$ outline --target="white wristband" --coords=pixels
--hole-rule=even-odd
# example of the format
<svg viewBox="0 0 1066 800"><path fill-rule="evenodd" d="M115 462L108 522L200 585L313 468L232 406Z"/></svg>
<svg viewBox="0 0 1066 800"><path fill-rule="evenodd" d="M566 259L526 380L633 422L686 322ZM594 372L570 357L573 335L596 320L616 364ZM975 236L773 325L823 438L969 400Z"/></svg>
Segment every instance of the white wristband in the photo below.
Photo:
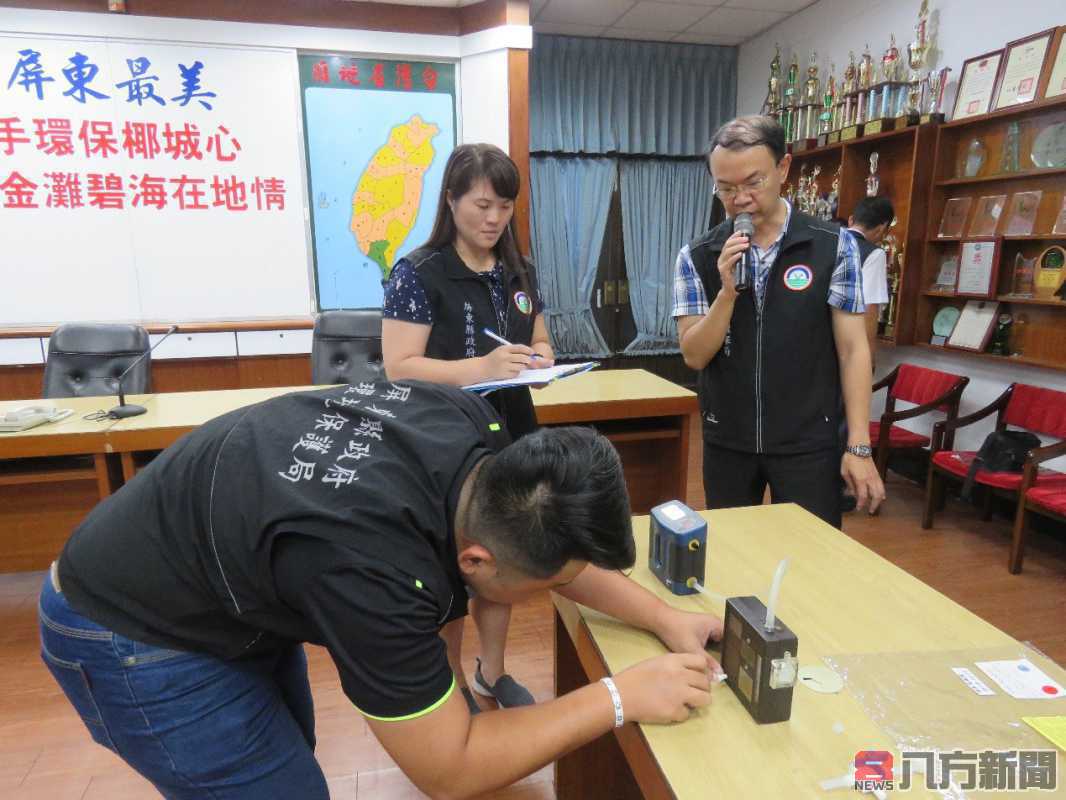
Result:
<svg viewBox="0 0 1066 800"><path fill-rule="evenodd" d="M610 694L614 706L615 718L615 728L619 728L623 726L625 722L620 694L612 678L605 677L600 680L607 688Z"/></svg>

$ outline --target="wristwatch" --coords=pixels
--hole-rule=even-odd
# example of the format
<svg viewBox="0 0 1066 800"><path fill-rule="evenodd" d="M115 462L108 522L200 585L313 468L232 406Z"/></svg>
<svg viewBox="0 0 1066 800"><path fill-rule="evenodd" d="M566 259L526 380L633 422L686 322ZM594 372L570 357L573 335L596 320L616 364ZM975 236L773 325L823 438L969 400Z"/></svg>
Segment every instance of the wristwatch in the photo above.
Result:
<svg viewBox="0 0 1066 800"><path fill-rule="evenodd" d="M845 447L846 452L860 458L871 458L873 451L870 445L866 444L859 444Z"/></svg>

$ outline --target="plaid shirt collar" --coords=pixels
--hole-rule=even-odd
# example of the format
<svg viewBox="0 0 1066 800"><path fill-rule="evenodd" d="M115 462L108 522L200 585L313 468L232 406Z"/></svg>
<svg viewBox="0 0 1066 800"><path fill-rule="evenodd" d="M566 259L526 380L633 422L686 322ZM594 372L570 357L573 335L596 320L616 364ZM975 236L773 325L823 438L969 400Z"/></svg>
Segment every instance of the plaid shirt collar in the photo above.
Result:
<svg viewBox="0 0 1066 800"><path fill-rule="evenodd" d="M759 310L763 307L767 282L773 264L790 224L792 211L792 206L785 198L779 198L786 205L786 216L778 235L773 243L768 247L764 249L752 242L751 249L755 261L754 278L754 287Z"/></svg>

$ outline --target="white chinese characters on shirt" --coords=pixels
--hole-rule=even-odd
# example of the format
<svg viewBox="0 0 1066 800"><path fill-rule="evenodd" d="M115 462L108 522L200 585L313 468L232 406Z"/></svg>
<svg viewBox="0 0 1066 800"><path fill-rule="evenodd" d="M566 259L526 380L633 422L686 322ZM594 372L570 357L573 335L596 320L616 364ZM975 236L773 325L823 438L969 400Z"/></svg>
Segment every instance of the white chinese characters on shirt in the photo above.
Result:
<svg viewBox="0 0 1066 800"><path fill-rule="evenodd" d="M302 433L290 449L292 463L276 473L279 477L293 484L314 480L317 472L320 482L338 489L358 481L359 477L356 464L372 457L372 442L382 442L385 431L382 418L396 419L396 412L384 405L406 404L410 396L411 387L402 385L361 382L346 387L341 397L328 397L323 400L323 410L314 421L313 430ZM334 434L348 433L349 437L344 450L331 457L334 443ZM338 410L352 411L356 409L366 412L358 415L358 420ZM324 475L318 467L324 467Z"/></svg>

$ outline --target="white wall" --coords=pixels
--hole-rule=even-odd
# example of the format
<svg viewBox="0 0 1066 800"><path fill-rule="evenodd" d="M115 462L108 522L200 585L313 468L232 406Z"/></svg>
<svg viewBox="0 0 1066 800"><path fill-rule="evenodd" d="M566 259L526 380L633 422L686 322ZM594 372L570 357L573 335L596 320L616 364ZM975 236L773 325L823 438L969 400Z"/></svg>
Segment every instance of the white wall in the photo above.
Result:
<svg viewBox="0 0 1066 800"><path fill-rule="evenodd" d="M508 50L496 50L461 58L459 70L460 106L463 124L460 143L491 143L509 153L509 127Z"/></svg>
<svg viewBox="0 0 1066 800"><path fill-rule="evenodd" d="M871 0L823 0L738 47L738 114L758 113L766 94L766 83L776 42L780 44L785 70L794 49L804 70L811 49L817 50L821 77L828 62L835 62L838 81L852 49L859 58L867 42L876 63L887 46L890 33L894 33L901 51L913 37L920 0L901 2L875 2ZM932 67L952 67L945 105L950 112L963 59L1005 46L1010 41L1066 22L1066 7L1061 0L1024 0L1012 6L996 0L930 0L930 28L935 37ZM877 356L877 377L881 377L902 361L969 376L971 380L963 396L961 414L971 413L994 400L1009 383L1017 381L1066 391L1066 373L978 359L964 355L909 347L881 347ZM957 449L977 449L992 426L991 420L963 430L956 438ZM944 415L931 415L902 424L910 429L928 434L933 423ZM873 400L873 417L882 413L884 391ZM1066 470L1066 458L1050 462L1050 466Z"/></svg>

